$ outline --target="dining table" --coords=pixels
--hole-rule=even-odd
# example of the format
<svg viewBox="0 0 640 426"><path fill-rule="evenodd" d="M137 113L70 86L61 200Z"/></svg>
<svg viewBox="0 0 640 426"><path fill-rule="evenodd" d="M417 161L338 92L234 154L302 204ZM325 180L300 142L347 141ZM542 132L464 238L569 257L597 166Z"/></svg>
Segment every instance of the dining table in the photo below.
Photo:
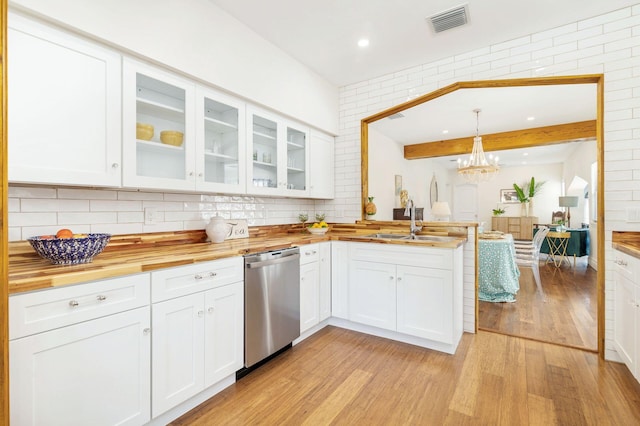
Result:
<svg viewBox="0 0 640 426"><path fill-rule="evenodd" d="M512 235L508 234L500 235L494 234L480 235L478 241L479 271L479 288L478 299L482 301L493 302L516 302L516 295L519 290L519 283L520 271L516 263L514 241Z"/></svg>

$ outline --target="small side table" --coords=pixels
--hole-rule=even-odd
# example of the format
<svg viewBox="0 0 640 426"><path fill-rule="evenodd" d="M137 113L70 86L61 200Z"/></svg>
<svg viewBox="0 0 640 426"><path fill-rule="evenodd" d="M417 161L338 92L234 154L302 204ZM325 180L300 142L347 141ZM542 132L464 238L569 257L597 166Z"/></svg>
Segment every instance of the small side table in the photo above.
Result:
<svg viewBox="0 0 640 426"><path fill-rule="evenodd" d="M557 267L561 267L562 263L565 259L570 267L572 265L566 255L568 243L571 236L571 232L558 232L554 231L548 233L546 237L549 247L549 254L547 258L547 263L551 262Z"/></svg>

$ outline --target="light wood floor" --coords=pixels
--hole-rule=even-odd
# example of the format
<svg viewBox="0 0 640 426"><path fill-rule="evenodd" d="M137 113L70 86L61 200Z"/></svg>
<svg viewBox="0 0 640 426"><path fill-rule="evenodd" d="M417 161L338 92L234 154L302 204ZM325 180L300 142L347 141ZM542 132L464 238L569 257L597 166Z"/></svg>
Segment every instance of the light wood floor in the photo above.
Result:
<svg viewBox="0 0 640 426"><path fill-rule="evenodd" d="M480 329L497 332L596 351L597 347L597 272L588 265L586 258L578 261L575 268L565 265L559 268L540 262L541 290L537 288L531 268L521 266L520 289L514 303L503 303L479 302L479 310L478 325Z"/></svg>
<svg viewBox="0 0 640 426"><path fill-rule="evenodd" d="M475 335L465 333L455 356L333 327L327 327L252 373L173 423L177 425L428 425L640 425L640 388L624 365L600 361L594 353L482 331Z"/></svg>

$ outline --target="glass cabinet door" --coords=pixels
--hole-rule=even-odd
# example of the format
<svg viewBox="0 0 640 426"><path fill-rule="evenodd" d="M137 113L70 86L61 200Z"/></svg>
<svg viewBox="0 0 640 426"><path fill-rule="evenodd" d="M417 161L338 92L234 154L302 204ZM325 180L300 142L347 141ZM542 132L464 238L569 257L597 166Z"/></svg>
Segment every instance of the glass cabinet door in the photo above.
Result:
<svg viewBox="0 0 640 426"><path fill-rule="evenodd" d="M198 119L197 155L198 167L198 176L196 187L203 190L234 192L245 192L244 146L239 142L244 140L244 122L243 105L239 102L208 90L199 88L197 97Z"/></svg>
<svg viewBox="0 0 640 426"><path fill-rule="evenodd" d="M180 79L132 61L125 61L124 71L124 105L123 109L124 143L124 175L125 185L169 189L194 189L193 143L194 139L192 109L194 86ZM135 101L131 100L135 92Z"/></svg>
<svg viewBox="0 0 640 426"><path fill-rule="evenodd" d="M286 143L287 147L287 189L291 191L306 191L307 181L306 183L307 173L307 148L308 140L306 131L299 130L287 125Z"/></svg>
<svg viewBox="0 0 640 426"><path fill-rule="evenodd" d="M254 188L259 188L265 192L269 192L268 188L277 189L280 183L278 179L278 122L254 113L251 116L251 121L252 159L251 163L252 173L252 180L247 184Z"/></svg>

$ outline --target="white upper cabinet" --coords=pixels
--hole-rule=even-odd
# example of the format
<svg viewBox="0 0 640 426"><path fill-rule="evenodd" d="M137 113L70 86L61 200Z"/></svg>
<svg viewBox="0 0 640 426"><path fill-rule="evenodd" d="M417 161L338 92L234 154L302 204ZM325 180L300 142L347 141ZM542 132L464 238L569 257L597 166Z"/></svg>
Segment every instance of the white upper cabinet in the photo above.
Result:
<svg viewBox="0 0 640 426"><path fill-rule="evenodd" d="M334 138L326 134L313 130L310 133L310 153L309 157L310 171L309 175L310 179L309 196L312 198L329 199L333 199L335 195L334 182Z"/></svg>
<svg viewBox="0 0 640 426"><path fill-rule="evenodd" d="M83 39L38 23L17 14L9 13L8 46L10 54L8 65L8 82L9 182L101 186L119 186L121 182L121 62L119 54Z"/></svg>
<svg viewBox="0 0 640 426"><path fill-rule="evenodd" d="M245 106L242 102L209 89L197 86L196 95L196 189L204 191L221 192L244 193L246 189L245 125Z"/></svg>
<svg viewBox="0 0 640 426"><path fill-rule="evenodd" d="M124 186L162 189L195 189L195 115L193 109L194 105L195 85L186 80L133 60L125 59L123 63L123 153L124 159L123 182ZM162 132L178 132L183 135L181 142L170 143L161 139ZM146 135L137 128L141 123L150 131Z"/></svg>
<svg viewBox="0 0 640 426"><path fill-rule="evenodd" d="M309 130L304 126L291 122L271 113L255 108L247 107L247 162L249 166L247 170L247 193L254 194L265 194L304 197L309 195L308 184L309 157L308 152Z"/></svg>

